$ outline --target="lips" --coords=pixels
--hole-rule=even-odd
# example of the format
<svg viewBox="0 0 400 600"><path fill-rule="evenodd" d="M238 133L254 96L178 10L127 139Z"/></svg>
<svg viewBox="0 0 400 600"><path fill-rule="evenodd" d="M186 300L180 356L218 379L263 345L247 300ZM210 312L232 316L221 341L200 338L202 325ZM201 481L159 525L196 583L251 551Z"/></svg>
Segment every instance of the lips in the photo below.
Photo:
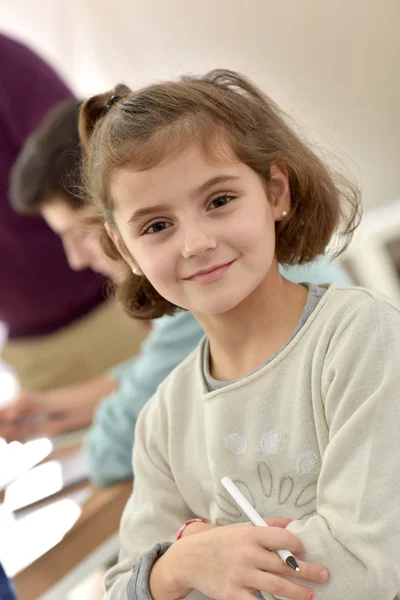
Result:
<svg viewBox="0 0 400 600"><path fill-rule="evenodd" d="M218 278L224 274L229 268L233 264L234 260L230 262L221 264L210 267L207 269L200 270L184 279L187 281L193 281L197 282L206 281L210 281Z"/></svg>

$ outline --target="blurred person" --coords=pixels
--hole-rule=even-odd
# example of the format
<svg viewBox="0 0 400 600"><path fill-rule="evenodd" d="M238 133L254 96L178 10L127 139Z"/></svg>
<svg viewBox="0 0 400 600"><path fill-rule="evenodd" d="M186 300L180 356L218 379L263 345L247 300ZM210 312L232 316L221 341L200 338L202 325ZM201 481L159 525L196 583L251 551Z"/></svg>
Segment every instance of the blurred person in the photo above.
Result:
<svg viewBox="0 0 400 600"><path fill-rule="evenodd" d="M0 413L0 435L12 439L24 439L35 436L51 436L77 426L89 426L96 407L95 417L86 442L90 476L97 484L104 485L132 477L132 450L136 420L141 409L155 392L158 386L173 369L195 349L203 335L203 331L190 312L182 311L171 317L166 316L154 321L151 333L142 346L140 355L97 377L80 384L39 393L25 390L14 405ZM57 154L65 160L72 155L79 164L81 149L78 141L76 119L77 103L70 99L52 110L33 139L28 142L14 168L11 180L11 201L18 211L30 214L41 214L50 226L61 238L70 264L90 268L118 281L126 271L126 265L115 251L109 258L101 249L99 234L103 229L93 207L85 206L78 192L79 183L70 179L62 192L55 192L53 187L45 197L24 185L27 179L35 180L33 174L38 156L48 156L43 168L51 174L56 167L53 153L45 152L57 140L61 141ZM322 257L308 266L281 268L283 273L294 282L308 281L314 283L332 281L340 285L348 284L349 280L345 273L327 257ZM58 163L59 174L63 179L70 171L70 165L63 173L62 163ZM22 420L24 416L34 414L43 418L37 421ZM107 396L109 389L115 390Z"/></svg>
<svg viewBox="0 0 400 600"><path fill-rule="evenodd" d="M0 203L0 277L1 281L0 318L8 327L8 341L3 351L2 359L12 367L22 387L42 390L85 380L101 373L107 368L136 352L139 348L141 333L133 322L129 322L119 307L113 302L106 301L103 279L91 271L74 272L68 264L59 239L43 220L29 215L16 214L9 203L9 176L11 168L26 140L37 128L48 111L60 101L72 98L72 93L51 67L36 54L21 43L0 34ZM25 183L28 190L34 184L28 179ZM42 189L43 197L48 192Z"/></svg>
<svg viewBox="0 0 400 600"><path fill-rule="evenodd" d="M0 600L15 600L14 590L11 582L4 571L4 570L0 562Z"/></svg>

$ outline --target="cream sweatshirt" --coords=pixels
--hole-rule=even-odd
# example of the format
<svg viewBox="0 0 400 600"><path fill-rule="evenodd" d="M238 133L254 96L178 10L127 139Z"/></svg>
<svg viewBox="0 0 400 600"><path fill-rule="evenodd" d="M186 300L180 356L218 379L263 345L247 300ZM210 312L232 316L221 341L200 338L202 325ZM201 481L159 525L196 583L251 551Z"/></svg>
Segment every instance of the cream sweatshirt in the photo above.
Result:
<svg viewBox="0 0 400 600"><path fill-rule="evenodd" d="M161 385L156 394L144 408L137 423L134 457L135 487L122 517L120 561L106 576L107 600L123 600L136 598L129 583L141 556L159 542L173 541L180 526L190 518L201 517L221 526L248 520L227 494L219 480L227 475L234 481L262 516L275 515L295 519L287 528L301 539L306 550L303 560L327 565L331 574L327 584L313 584L319 600L400 600L400 354L400 311L385 298L361 288L339 289L331 285L306 323L281 353L264 367L245 378L215 391L207 392L201 364L203 342Z"/></svg>

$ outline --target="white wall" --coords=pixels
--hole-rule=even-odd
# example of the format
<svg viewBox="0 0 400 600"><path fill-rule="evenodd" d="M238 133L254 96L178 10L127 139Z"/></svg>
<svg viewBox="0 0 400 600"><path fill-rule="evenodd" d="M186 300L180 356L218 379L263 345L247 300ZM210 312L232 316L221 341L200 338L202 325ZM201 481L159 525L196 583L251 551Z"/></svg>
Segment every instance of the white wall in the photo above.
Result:
<svg viewBox="0 0 400 600"><path fill-rule="evenodd" d="M76 90L83 94L111 88L120 79L133 86L187 72L200 72L219 66L237 69L253 78L298 121L310 137L337 156L362 184L365 204L370 206L400 198L399 142L400 138L400 37L398 30L400 19L400 1L395 0L242 0L116 0L0 0L0 28L31 42L57 66Z"/></svg>

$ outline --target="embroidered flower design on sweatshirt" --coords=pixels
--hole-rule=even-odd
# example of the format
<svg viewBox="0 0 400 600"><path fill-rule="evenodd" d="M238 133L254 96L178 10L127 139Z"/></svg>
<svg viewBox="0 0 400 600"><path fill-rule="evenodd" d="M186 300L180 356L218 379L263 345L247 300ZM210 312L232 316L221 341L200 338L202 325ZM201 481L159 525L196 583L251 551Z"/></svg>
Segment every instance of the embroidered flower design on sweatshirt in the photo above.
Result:
<svg viewBox="0 0 400 600"><path fill-rule="evenodd" d="M248 449L248 443L245 437L235 433L233 433L224 438L223 443L227 451L236 456L240 456L246 454Z"/></svg>
<svg viewBox="0 0 400 600"><path fill-rule="evenodd" d="M273 499L275 505L285 507L286 511L289 515L298 514L300 508L300 515L296 518L303 519L307 519L316 512L315 507L316 491L317 481L303 485L300 489L296 486L293 478L289 476L280 476L274 477L272 470L266 462L261 461L257 464L256 471L256 478L261 488L262 495L268 499ZM217 504L224 516L217 519L217 525L224 525L236 523L239 521L247 520L247 518L233 500L225 494L217 493ZM255 497L253 492L248 484L242 480L234 480L236 485L253 506L256 506ZM307 464L316 464L311 459L311 455L307 455L310 460ZM299 461L297 461L297 471L298 469ZM300 461L300 465L304 464Z"/></svg>
<svg viewBox="0 0 400 600"><path fill-rule="evenodd" d="M268 455L274 455L278 452L280 439L278 432L274 431L267 431L261 435L260 442L260 450L263 454Z"/></svg>
<svg viewBox="0 0 400 600"><path fill-rule="evenodd" d="M235 483L252 505L256 506L255 497L260 500L260 494L265 498L272 501L264 504L282 507L282 514L286 514L291 517L295 514L301 519L305 519L315 513L316 486L320 464L320 458L314 450L305 450L295 459L294 470L301 479L287 475L282 476L281 472L275 473L268 459L257 462L254 460L256 471L250 479L258 487L252 490L249 484L243 479L236 479ZM284 433L273 430L263 431L254 441L236 432L227 435L221 439L225 451L232 455L239 461L245 456L248 464L249 456L254 452L255 456L275 457L279 455L285 456L288 450L288 438ZM225 493L217 493L217 504L224 515L216 520L219 525L234 523L247 519L232 499ZM210 455L209 460L210 472L215 472L217 465L215 460ZM308 484L304 483L304 475L308 475ZM309 477L315 475L311 484Z"/></svg>

